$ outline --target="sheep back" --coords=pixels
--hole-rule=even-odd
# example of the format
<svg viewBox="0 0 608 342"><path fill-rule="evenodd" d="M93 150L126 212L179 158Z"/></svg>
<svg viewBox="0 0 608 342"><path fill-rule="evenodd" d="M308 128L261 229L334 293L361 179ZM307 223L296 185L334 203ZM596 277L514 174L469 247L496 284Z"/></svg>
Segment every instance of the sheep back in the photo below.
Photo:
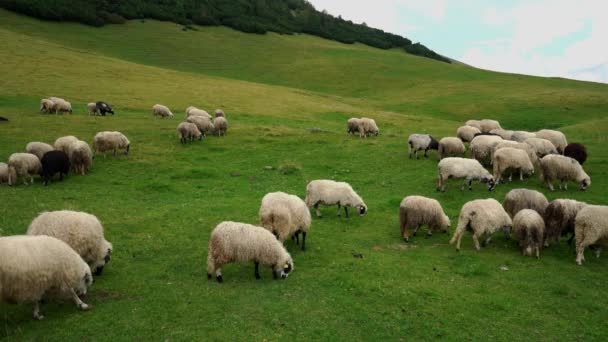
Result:
<svg viewBox="0 0 608 342"><path fill-rule="evenodd" d="M545 196L540 191L525 189L513 189L506 194L503 204L505 210L512 218L520 211L524 209L531 209L537 211L541 216L545 216L545 211L549 203Z"/></svg>

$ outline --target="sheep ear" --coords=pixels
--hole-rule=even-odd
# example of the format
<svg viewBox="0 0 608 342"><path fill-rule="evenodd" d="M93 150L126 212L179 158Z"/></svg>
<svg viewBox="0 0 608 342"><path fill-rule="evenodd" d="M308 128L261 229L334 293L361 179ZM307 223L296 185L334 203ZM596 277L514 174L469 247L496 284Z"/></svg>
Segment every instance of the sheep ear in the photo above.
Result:
<svg viewBox="0 0 608 342"><path fill-rule="evenodd" d="M471 216L475 216L476 214L475 210L474 212L473 210L470 214Z"/></svg>

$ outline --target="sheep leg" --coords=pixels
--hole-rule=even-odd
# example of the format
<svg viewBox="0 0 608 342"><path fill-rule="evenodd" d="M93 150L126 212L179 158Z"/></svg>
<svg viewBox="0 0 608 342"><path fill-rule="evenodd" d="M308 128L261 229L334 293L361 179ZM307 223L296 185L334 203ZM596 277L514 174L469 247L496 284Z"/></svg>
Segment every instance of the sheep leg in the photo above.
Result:
<svg viewBox="0 0 608 342"><path fill-rule="evenodd" d="M340 213L341 205L339 202L337 205L337 216L340 217Z"/></svg>
<svg viewBox="0 0 608 342"><path fill-rule="evenodd" d="M487 246L491 241L492 237L490 235L482 244L483 247Z"/></svg>
<svg viewBox="0 0 608 342"><path fill-rule="evenodd" d="M602 248L601 246L598 246L595 252L596 258L599 258L601 254Z"/></svg>
<svg viewBox="0 0 608 342"><path fill-rule="evenodd" d="M547 181L547 184L550 190L551 191L553 192L555 190L553 184L549 181Z"/></svg>
<svg viewBox="0 0 608 342"><path fill-rule="evenodd" d="M429 148L425 149L424 156L426 158L428 158L428 149Z"/></svg>
<svg viewBox="0 0 608 342"><path fill-rule="evenodd" d="M41 320L44 319L44 316L40 314L40 301L36 301L33 312L33 319L37 320Z"/></svg>
<svg viewBox="0 0 608 342"><path fill-rule="evenodd" d="M305 251L306 249L305 245L306 237L306 232L303 231L302 234L302 248L301 246L302 251Z"/></svg>
<svg viewBox="0 0 608 342"><path fill-rule="evenodd" d="M478 238L479 237L477 233L474 233L472 237L476 250L479 251L481 249L480 244Z"/></svg>
<svg viewBox="0 0 608 342"><path fill-rule="evenodd" d="M460 232L457 238L456 249L458 251L460 251L461 242L462 236L463 238L464 231L462 232Z"/></svg>
<svg viewBox="0 0 608 342"><path fill-rule="evenodd" d="M465 187L469 181L468 179L465 179L461 187L461 191L464 191Z"/></svg>
<svg viewBox="0 0 608 342"><path fill-rule="evenodd" d="M259 262L255 261L254 260L255 269L254 274L255 278L259 280L260 278L261 280L261 277L259 273Z"/></svg>
<svg viewBox="0 0 608 342"><path fill-rule="evenodd" d="M72 298L79 309L85 311L89 310L91 307L87 304L82 301L78 296L74 290L75 289L71 289Z"/></svg>
<svg viewBox="0 0 608 342"><path fill-rule="evenodd" d="M566 182L568 181L564 182L564 190L566 190L567 192L568 188L568 182Z"/></svg>
<svg viewBox="0 0 608 342"><path fill-rule="evenodd" d="M509 183L513 182L512 181L513 172L511 170L509 177Z"/></svg>
<svg viewBox="0 0 608 342"><path fill-rule="evenodd" d="M524 179L523 175L523 171L524 170L520 169L520 181L523 181Z"/></svg>
<svg viewBox="0 0 608 342"><path fill-rule="evenodd" d="M536 258L539 259L540 255L540 249L538 245L537 245L535 249L536 251Z"/></svg>
<svg viewBox="0 0 608 342"><path fill-rule="evenodd" d="M293 240L296 245L299 245L299 235L300 231L298 231L300 230L296 231L292 237Z"/></svg>
<svg viewBox="0 0 608 342"><path fill-rule="evenodd" d="M317 217L321 217L321 214L319 208L319 203L316 203L314 206Z"/></svg>
<svg viewBox="0 0 608 342"><path fill-rule="evenodd" d="M349 218L347 206L342 207L344 208L345 213L345 217L348 218Z"/></svg>

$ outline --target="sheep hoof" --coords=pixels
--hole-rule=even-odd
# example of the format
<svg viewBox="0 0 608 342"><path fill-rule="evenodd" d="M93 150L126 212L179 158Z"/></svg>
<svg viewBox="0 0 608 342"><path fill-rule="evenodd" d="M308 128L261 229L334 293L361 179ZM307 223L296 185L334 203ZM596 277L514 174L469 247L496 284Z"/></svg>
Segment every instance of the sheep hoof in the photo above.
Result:
<svg viewBox="0 0 608 342"><path fill-rule="evenodd" d="M82 303L78 305L78 308L83 311L87 311L91 309L93 307L85 303Z"/></svg>
<svg viewBox="0 0 608 342"><path fill-rule="evenodd" d="M262 279L260 278L262 277L258 274L255 274L255 278L258 280Z"/></svg>
<svg viewBox="0 0 608 342"><path fill-rule="evenodd" d="M42 315L38 313L34 313L33 315L33 319L36 320L38 320L39 321L44 319L45 317Z"/></svg>
<svg viewBox="0 0 608 342"><path fill-rule="evenodd" d="M209 281L212 277L213 276L209 273L207 273L207 278Z"/></svg>
<svg viewBox="0 0 608 342"><path fill-rule="evenodd" d="M222 275L220 275L216 277L217 282L219 283L223 283L223 279Z"/></svg>

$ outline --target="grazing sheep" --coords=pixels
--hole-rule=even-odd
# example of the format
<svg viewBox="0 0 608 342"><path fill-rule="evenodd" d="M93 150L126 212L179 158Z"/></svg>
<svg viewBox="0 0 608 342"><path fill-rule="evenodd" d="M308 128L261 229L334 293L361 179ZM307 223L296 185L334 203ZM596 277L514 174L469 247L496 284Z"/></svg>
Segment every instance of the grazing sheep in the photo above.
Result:
<svg viewBox="0 0 608 342"><path fill-rule="evenodd" d="M591 179L576 160L571 158L560 155L547 155L540 160L540 179L542 183L546 183L551 191L555 191L552 183L555 179L560 181L560 191L562 188L567 191L567 181L575 181L580 183L580 188L583 192L591 185Z"/></svg>
<svg viewBox="0 0 608 342"><path fill-rule="evenodd" d="M543 216L546 228L544 244L547 248L551 242L559 242L560 237L568 234L572 234L568 241L569 245L575 237L575 219L579 211L586 207L588 203L567 199L556 199L549 203Z"/></svg>
<svg viewBox="0 0 608 342"><path fill-rule="evenodd" d="M540 250L542 247L544 236L545 224L540 214L534 210L528 209L523 209L517 213L513 219L513 234L518 241L523 256L531 256L535 254L536 258L540 258Z"/></svg>
<svg viewBox="0 0 608 342"><path fill-rule="evenodd" d="M226 264L234 262L244 262L253 261L255 266L255 274L256 279L260 279L259 268L259 264L271 266L274 278L279 278L286 279L294 268L293 260L284 247L282 243L278 241L274 235L264 228L242 223L226 221L217 225L211 234L209 241L207 264L207 276L210 280L214 272L218 282L222 284L223 280L221 271L221 267Z"/></svg>
<svg viewBox="0 0 608 342"><path fill-rule="evenodd" d="M8 164L8 174L9 172L8 184L11 185L16 184L18 177L24 177L24 184L27 185L27 181L25 177L29 176L31 185L34 181L33 176L39 174L41 169L41 163L39 159L35 155L28 153L14 153L9 157Z"/></svg>
<svg viewBox="0 0 608 342"><path fill-rule="evenodd" d="M505 130L501 128L497 129L494 129L489 132L490 134L494 134L499 136L505 140L509 140L511 139L514 132L515 131L509 130Z"/></svg>
<svg viewBox="0 0 608 342"><path fill-rule="evenodd" d="M67 175L70 169L70 163L68 155L62 151L53 150L48 152L42 157L41 162L41 170L40 174L42 178L45 186L49 183L55 174L59 173L60 177L60 181L62 181L64 175Z"/></svg>
<svg viewBox="0 0 608 342"><path fill-rule="evenodd" d="M310 212L304 201L296 196L282 192L267 193L263 198L259 212L260 226L264 227L276 236L279 241L283 242L291 236L298 245L299 241L299 234L302 233L302 250L305 251L305 246L306 236L311 224L311 217Z"/></svg>
<svg viewBox="0 0 608 342"><path fill-rule="evenodd" d="M364 117L360 119L360 126L363 130L366 137L371 135L378 136L379 132L379 129L374 119Z"/></svg>
<svg viewBox="0 0 608 342"><path fill-rule="evenodd" d="M74 136L66 136L58 138L54 143L54 146L55 150L63 151L65 153L69 155L69 146L75 142L79 141L77 140L79 139Z"/></svg>
<svg viewBox="0 0 608 342"><path fill-rule="evenodd" d="M57 97L48 97L50 98L47 98L53 102L61 101L65 101L65 99Z"/></svg>
<svg viewBox="0 0 608 342"><path fill-rule="evenodd" d="M191 116L186 119L187 122L190 122L196 125L199 130L203 135L203 136L207 136L207 134L211 134L214 132L215 128L212 121L208 118L203 116Z"/></svg>
<svg viewBox="0 0 608 342"><path fill-rule="evenodd" d="M87 110L89 115L95 115L99 114L98 110L97 109L96 103L88 103L87 106Z"/></svg>
<svg viewBox="0 0 608 342"><path fill-rule="evenodd" d="M216 109L215 112L215 117L226 117L225 112L221 109Z"/></svg>
<svg viewBox="0 0 608 342"><path fill-rule="evenodd" d="M494 120L486 119L484 119L479 122L481 132L484 133L490 133L492 130L501 129L500 123L498 121Z"/></svg>
<svg viewBox="0 0 608 342"><path fill-rule="evenodd" d="M608 206L591 205L580 210L576 217L575 222L576 250L577 253L576 262L580 266L584 260L584 252L585 248L596 244L596 257L599 257L601 252L602 246L608 242Z"/></svg>
<svg viewBox="0 0 608 342"><path fill-rule="evenodd" d="M355 134L359 132L361 137L362 137L364 133L362 128L360 131L361 123L361 119L359 118L349 118L347 122L347 133L350 134Z"/></svg>
<svg viewBox="0 0 608 342"><path fill-rule="evenodd" d="M180 139L180 143L185 144L189 140L191 143L196 137L197 141L202 139L203 135L194 123L186 122L181 122L177 128L178 135Z"/></svg>
<svg viewBox="0 0 608 342"><path fill-rule="evenodd" d="M492 164L492 155L495 146L504 140L500 136L488 135L481 135L475 137L470 143L469 147L471 158L475 159L483 165Z"/></svg>
<svg viewBox="0 0 608 342"><path fill-rule="evenodd" d="M101 275L104 268L110 260L113 248L111 243L106 240L104 236L104 229L101 223L96 216L83 212L63 210L61 211L43 212L36 217L31 223L27 231L27 235L44 235L53 237L63 241L76 251L89 266L95 275Z"/></svg>
<svg viewBox="0 0 608 342"><path fill-rule="evenodd" d="M7 237L0 237L0 300L9 303L34 302L33 319L40 320L44 318L40 313L40 304L42 300L51 297L72 298L80 310L87 310L91 308L78 297L85 295L93 280L90 268L75 251L62 241L48 236L11 236Z"/></svg>
<svg viewBox="0 0 608 342"><path fill-rule="evenodd" d="M9 179L9 169L7 164L2 162L0 162L0 184L7 183L8 183Z"/></svg>
<svg viewBox="0 0 608 342"><path fill-rule="evenodd" d="M554 145L559 153L563 154L565 147L568 145L566 137L561 131L544 129L536 132L536 137L548 140Z"/></svg>
<svg viewBox="0 0 608 342"><path fill-rule="evenodd" d="M316 211L316 215L320 218L321 214L318 207L321 204L329 206L333 205L337 205L337 216L340 216L340 209L342 205L344 208L345 215L348 219L348 207L356 208L361 216L365 215L367 211L367 207L360 196L352 189L351 185L345 182L338 182L330 180L314 180L307 184L305 203L310 208L314 207Z"/></svg>
<svg viewBox="0 0 608 342"><path fill-rule="evenodd" d="M514 131L512 135L510 140L519 142L523 142L527 139L536 137L536 134L534 133L529 132L525 131Z"/></svg>
<svg viewBox="0 0 608 342"><path fill-rule="evenodd" d="M453 157L449 157L441 160L438 164L438 179L437 190L445 193L446 183L449 178L465 178L464 182L460 190L464 192L464 186L468 183L469 190L472 190L472 181L477 180L483 183L487 183L490 191L494 189L495 185L494 177L476 160L472 159Z"/></svg>
<svg viewBox="0 0 608 342"><path fill-rule="evenodd" d="M457 137L461 139L464 142L471 142L475 136L475 134L481 133L480 129L476 127L465 125L466 126L462 126L457 129Z"/></svg>
<svg viewBox="0 0 608 342"><path fill-rule="evenodd" d="M537 157L540 159L545 156L551 154L557 154L557 150L555 146L548 140L539 138L527 138L524 142L532 147L536 153Z"/></svg>
<svg viewBox="0 0 608 342"><path fill-rule="evenodd" d="M111 106L108 104L102 101L97 101L96 104L97 112L98 112L103 116L107 115L105 114L108 113L109 113L113 115L115 114Z"/></svg>
<svg viewBox="0 0 608 342"><path fill-rule="evenodd" d="M465 122L465 126L469 126L474 127L480 130L481 132L481 121L479 120L469 120Z"/></svg>
<svg viewBox="0 0 608 342"><path fill-rule="evenodd" d="M503 140L494 146L494 149L492 154L492 158L495 151L505 147L508 147L522 150L526 152L531 161L534 166L538 166L539 161L535 151L532 146L527 144L514 141L507 140Z"/></svg>
<svg viewBox="0 0 608 342"><path fill-rule="evenodd" d="M579 162L582 166L587 159L587 153L585 145L578 143L571 143L566 146L564 150L564 156L570 157L578 161Z"/></svg>
<svg viewBox="0 0 608 342"><path fill-rule="evenodd" d="M191 106L186 109L186 118L194 116L201 116L210 119L212 119L212 117L207 111L197 108L193 106Z"/></svg>
<svg viewBox="0 0 608 342"><path fill-rule="evenodd" d="M513 172L518 170L520 175L520 180L523 181L524 175L529 176L534 174L534 167L526 151L509 147L505 147L494 152L493 159L493 175L496 183L498 184L502 178L502 174L506 171L510 171L509 182L512 181Z"/></svg>
<svg viewBox="0 0 608 342"><path fill-rule="evenodd" d="M69 159L72 169L77 173L84 175L90 170L92 163L92 151L88 144L83 141L79 140L73 143L69 147Z"/></svg>
<svg viewBox="0 0 608 342"><path fill-rule="evenodd" d="M53 100L54 104L53 108L56 114L60 112L72 113L72 107L70 102L60 99L56 100Z"/></svg>
<svg viewBox="0 0 608 342"><path fill-rule="evenodd" d="M152 108L152 112L155 117L158 116L162 118L173 118L174 116L170 109L167 107L163 105L159 104L155 104Z"/></svg>
<svg viewBox="0 0 608 342"><path fill-rule="evenodd" d="M105 158L105 152L109 151L113 151L114 155L116 155L117 150L125 149L125 155L128 155L130 148L130 142L125 135L120 132L116 131L104 131L96 134L94 138L93 146L94 154L99 153L104 153Z"/></svg>
<svg viewBox="0 0 608 342"><path fill-rule="evenodd" d="M434 232L438 231L447 232L451 224L449 217L444 212L440 204L437 200L420 196L408 196L403 199L400 204L400 226L402 238L408 243L412 228L415 237L419 227L426 224L428 227L427 235L430 236Z"/></svg>
<svg viewBox="0 0 608 342"><path fill-rule="evenodd" d="M54 109L55 104L52 100L48 99L41 99L40 104L40 112L45 113L49 113L55 110Z"/></svg>
<svg viewBox="0 0 608 342"><path fill-rule="evenodd" d="M439 158L440 160L447 157L460 157L464 156L466 148L463 143L459 138L453 137L445 137L440 140L438 150Z"/></svg>
<svg viewBox="0 0 608 342"><path fill-rule="evenodd" d="M430 135L426 134L411 134L408 139L408 146L409 158L412 159L412 153L413 151L417 160L418 158L418 151L424 150L424 158L428 157L428 151L432 149L433 150L438 150L439 144L437 140Z"/></svg>
<svg viewBox="0 0 608 342"><path fill-rule="evenodd" d="M226 118L222 117L217 117L213 120L213 124L218 136L225 136L227 131L228 125Z"/></svg>
<svg viewBox="0 0 608 342"><path fill-rule="evenodd" d="M504 209L512 218L520 211L524 209L531 209L537 211L541 216L545 216L545 211L549 203L545 196L542 193L535 190L523 189L512 189L505 197L503 204Z"/></svg>
<svg viewBox="0 0 608 342"><path fill-rule="evenodd" d="M473 241L477 250L480 250L479 239L485 237L484 246L491 241L492 234L499 230L503 230L506 236L508 235L513 225L512 221L499 202L493 199L483 199L467 202L462 208L459 216L458 225L450 241L450 245L456 243L456 248L459 252L462 238L466 230L470 230L473 234Z"/></svg>
<svg viewBox="0 0 608 342"><path fill-rule="evenodd" d="M54 150L53 146L50 145L42 142L31 142L26 145L26 152L29 153L36 155L39 159L41 159L43 155L47 152Z"/></svg>

